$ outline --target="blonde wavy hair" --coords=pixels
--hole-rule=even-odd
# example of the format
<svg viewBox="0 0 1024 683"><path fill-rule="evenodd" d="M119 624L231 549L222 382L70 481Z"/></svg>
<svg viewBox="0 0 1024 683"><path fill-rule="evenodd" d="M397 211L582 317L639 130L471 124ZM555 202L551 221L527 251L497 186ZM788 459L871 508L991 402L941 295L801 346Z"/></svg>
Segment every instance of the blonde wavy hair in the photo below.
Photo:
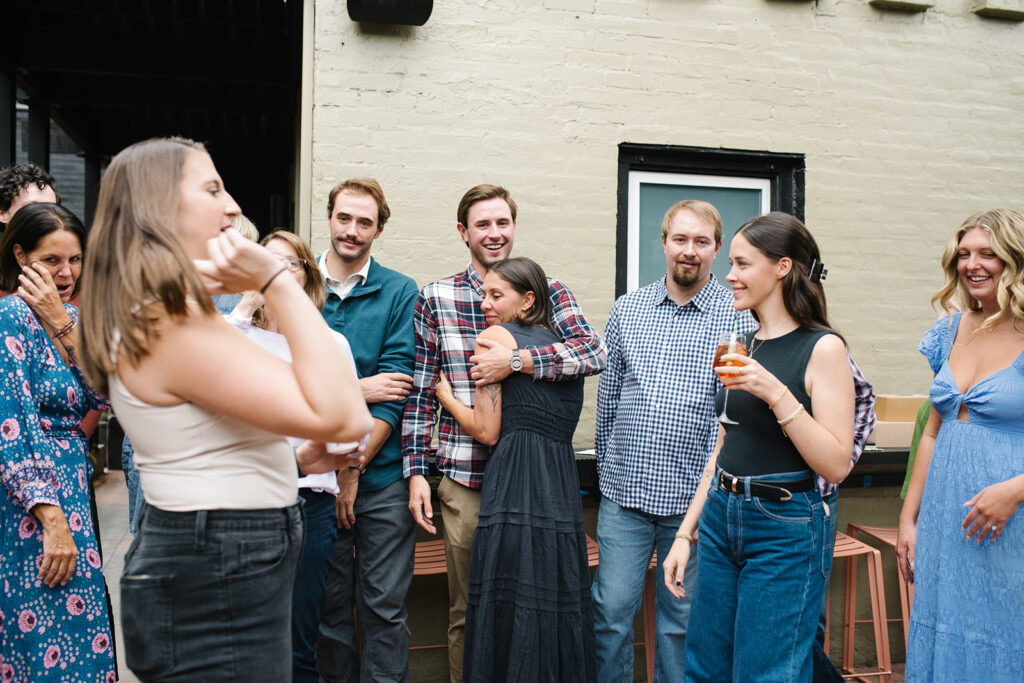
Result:
<svg viewBox="0 0 1024 683"><path fill-rule="evenodd" d="M151 139L130 145L113 158L103 178L82 272L82 331L81 338L83 369L95 388L109 394L108 376L116 372L115 345L119 345L117 354L134 365L148 353L156 337L155 320L148 310L149 304L160 303L170 317L186 317L190 300L206 315L216 315L216 310L201 279L177 234L177 219L182 168L189 153L207 153L202 144L181 137Z"/></svg>
<svg viewBox="0 0 1024 683"><path fill-rule="evenodd" d="M327 298L326 286L317 264L316 258L311 249L301 237L285 229L278 229L264 237L260 242L261 246L266 246L274 240L282 240L291 245L299 258L306 262L303 266L306 276L304 291L318 310L322 310ZM255 312L252 319L252 324L261 328L266 327L266 319L264 310L261 306Z"/></svg>
<svg viewBox="0 0 1024 683"><path fill-rule="evenodd" d="M976 228L984 230L989 236L992 250L1004 263L1004 269L999 279L997 292L998 312L986 318L978 329L983 330L992 329L1005 320L1024 321L1024 216L1016 211L1005 209L994 209L976 213L965 220L956 232L944 251L941 261L946 283L931 299L931 304L947 312L957 307L970 311L981 311L982 307L979 301L973 298L962 284L957 267L960 242L966 233Z"/></svg>

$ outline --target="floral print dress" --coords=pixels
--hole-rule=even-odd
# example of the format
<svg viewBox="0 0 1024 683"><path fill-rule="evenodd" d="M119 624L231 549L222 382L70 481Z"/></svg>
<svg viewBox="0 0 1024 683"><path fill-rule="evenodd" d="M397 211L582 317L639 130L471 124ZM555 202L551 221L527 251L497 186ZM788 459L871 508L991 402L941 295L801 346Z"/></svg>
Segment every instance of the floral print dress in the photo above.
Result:
<svg viewBox="0 0 1024 683"><path fill-rule="evenodd" d="M67 367L30 307L16 294L0 299L0 476L4 490L0 500L0 579L4 583L0 608L0 683L78 682L83 681L106 683L116 680L105 586L90 507L88 483L91 473L87 442L78 425L88 409L107 407L86 385L79 369ZM78 551L73 577L65 586L48 587L37 577L43 554L43 527L29 511L36 504L58 505L63 509ZM68 304L68 314L77 320L78 310Z"/></svg>

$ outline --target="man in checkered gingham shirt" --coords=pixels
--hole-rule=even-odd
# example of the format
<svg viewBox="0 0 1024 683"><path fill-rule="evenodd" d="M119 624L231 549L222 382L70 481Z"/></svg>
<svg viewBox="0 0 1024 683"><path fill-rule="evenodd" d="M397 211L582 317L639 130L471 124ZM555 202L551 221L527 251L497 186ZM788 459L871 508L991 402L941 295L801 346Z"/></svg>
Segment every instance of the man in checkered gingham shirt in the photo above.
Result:
<svg viewBox="0 0 1024 683"><path fill-rule="evenodd" d="M719 385L711 366L719 336L736 328L741 334L758 327L749 312L735 311L732 293L711 275L711 265L721 245L721 220L716 209L708 203L690 200L676 204L667 212L662 226L668 276L619 298L613 306L605 332L608 364L600 382L595 439L601 494L598 528L600 562L593 586L598 681L633 680L633 622L653 550L662 558L667 554L718 437L713 400ZM676 680L681 676L690 594L679 600L669 594L660 579L656 579L655 680ZM852 462L858 458L874 425L874 393L851 358L856 390L856 419ZM693 586L696 553L692 552L683 583ZM834 500L834 485L819 479L823 494Z"/></svg>
<svg viewBox="0 0 1024 683"><path fill-rule="evenodd" d="M410 509L419 525L435 534L427 480L436 407L433 391L440 371L445 372L458 400L472 407L476 381L499 382L511 373L511 350L497 345L479 356L473 356L475 337L487 327L481 308L483 275L490 264L507 258L512 248L517 205L502 187L482 184L469 190L459 203L457 228L470 250L471 262L466 270L423 287L415 305L414 318L416 354L413 389L405 408L403 419L404 475L409 478ZM442 413L438 426L437 467L444 476L438 490L444 524L450 600L448 641L451 681L461 680L464 624L468 593L470 550L479 510L480 489L490 448L468 437L450 414ZM598 335L584 317L572 293L558 281L549 279L554 333L563 340L558 344L522 349L523 371L538 380L556 380L600 373L607 359Z"/></svg>

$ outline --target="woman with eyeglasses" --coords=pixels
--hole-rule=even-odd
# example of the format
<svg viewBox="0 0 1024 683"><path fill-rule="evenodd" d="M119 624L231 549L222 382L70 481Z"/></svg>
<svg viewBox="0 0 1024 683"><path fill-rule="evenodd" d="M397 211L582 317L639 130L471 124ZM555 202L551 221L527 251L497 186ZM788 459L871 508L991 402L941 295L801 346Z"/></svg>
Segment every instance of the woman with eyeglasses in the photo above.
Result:
<svg viewBox="0 0 1024 683"><path fill-rule="evenodd" d="M305 538L296 572L293 590L292 623L293 679L298 680L316 673L315 652L320 613L330 561L337 534L336 498L340 492L335 471L303 476L298 480L299 496L304 500ZM326 300L326 289L309 246L300 237L286 230L275 230L259 243L276 256L302 288L319 311ZM280 332L277 317L265 307L263 297L256 290L244 293L242 299L227 318L229 322L266 350L285 361L292 361L287 338ZM335 339L354 367L348 342L342 334L332 330ZM293 447L298 448L306 440L290 437Z"/></svg>

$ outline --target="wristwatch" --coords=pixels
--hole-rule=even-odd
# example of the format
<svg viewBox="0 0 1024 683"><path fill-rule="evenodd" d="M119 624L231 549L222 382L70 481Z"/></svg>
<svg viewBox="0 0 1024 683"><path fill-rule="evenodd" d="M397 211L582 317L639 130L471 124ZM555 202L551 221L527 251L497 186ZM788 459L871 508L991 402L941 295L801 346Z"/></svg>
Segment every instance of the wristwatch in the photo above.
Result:
<svg viewBox="0 0 1024 683"><path fill-rule="evenodd" d="M523 368L523 361L520 355L519 349L514 349L508 363L509 367L512 372L520 372Z"/></svg>

